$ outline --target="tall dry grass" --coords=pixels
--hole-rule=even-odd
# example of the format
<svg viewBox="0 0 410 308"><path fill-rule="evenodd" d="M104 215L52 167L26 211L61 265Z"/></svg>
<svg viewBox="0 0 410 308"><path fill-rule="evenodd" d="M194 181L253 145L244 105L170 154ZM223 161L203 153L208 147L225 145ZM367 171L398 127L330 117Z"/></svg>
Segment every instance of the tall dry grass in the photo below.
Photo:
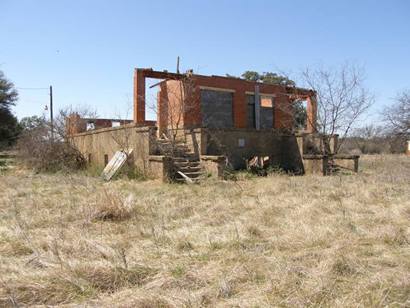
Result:
<svg viewBox="0 0 410 308"><path fill-rule="evenodd" d="M204 307L339 306L410 306L410 159L403 156L371 156L362 158L360 174L328 177L314 176L292 177L281 175L235 181L209 181L199 185L171 185L153 181L137 182L120 180L109 183L83 176L35 175L29 173L9 174L0 177L0 306L83 304L93 306L150 307Z"/></svg>

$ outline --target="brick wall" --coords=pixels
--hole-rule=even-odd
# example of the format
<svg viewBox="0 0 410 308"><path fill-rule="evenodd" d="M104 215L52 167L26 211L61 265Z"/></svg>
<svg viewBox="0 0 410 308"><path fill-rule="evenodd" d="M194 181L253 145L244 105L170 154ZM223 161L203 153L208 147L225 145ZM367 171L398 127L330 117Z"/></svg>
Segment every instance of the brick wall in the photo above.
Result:
<svg viewBox="0 0 410 308"><path fill-rule="evenodd" d="M182 102L181 97L170 97L170 91L182 84L181 80L190 84L184 87L185 105L182 122L184 128L201 127L202 121L200 98L201 89L209 89L227 91L231 91L233 98L232 107L234 128L248 128L248 107L246 95L254 93L256 84L259 88L259 92L262 97L265 94L274 97L274 113L273 118L274 128L287 129L291 129L293 125L292 103L294 99L300 98L308 100L308 131L312 132L315 131L316 114L316 104L313 91L304 89L287 87L279 85L265 84L257 83L236 78L231 78L219 76L214 76L192 75L188 78L184 75L153 71L153 70L136 69L134 77L134 121L138 123L144 123L145 119L145 77L158 78L167 79L161 85L158 104L158 109L162 110L158 115L158 123L160 130L170 124L169 117L163 114L165 107L165 100L174 104Z"/></svg>

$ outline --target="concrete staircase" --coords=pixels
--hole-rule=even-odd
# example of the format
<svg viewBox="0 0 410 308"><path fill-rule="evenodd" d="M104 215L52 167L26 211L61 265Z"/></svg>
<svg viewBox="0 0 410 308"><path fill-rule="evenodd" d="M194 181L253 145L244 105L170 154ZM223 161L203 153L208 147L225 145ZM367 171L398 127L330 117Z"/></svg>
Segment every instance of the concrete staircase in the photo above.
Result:
<svg viewBox="0 0 410 308"><path fill-rule="evenodd" d="M167 139L157 139L158 147L161 154L171 157L173 162L174 170L172 177L175 181L180 182L188 182L197 183L204 179L205 175L204 171L201 165L199 157L194 153L191 150L187 144L183 141L177 141L173 142ZM188 178L186 178L178 172L180 172L185 175Z"/></svg>

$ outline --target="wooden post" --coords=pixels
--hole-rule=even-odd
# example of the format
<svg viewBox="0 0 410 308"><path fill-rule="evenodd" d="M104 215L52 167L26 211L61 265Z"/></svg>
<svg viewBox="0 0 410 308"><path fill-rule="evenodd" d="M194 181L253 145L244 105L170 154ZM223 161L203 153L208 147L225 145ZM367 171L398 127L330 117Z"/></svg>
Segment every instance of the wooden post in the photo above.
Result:
<svg viewBox="0 0 410 308"><path fill-rule="evenodd" d="M53 118L53 96L52 87L51 84L49 88L50 104L50 118L51 134L51 138L54 139L54 135Z"/></svg>

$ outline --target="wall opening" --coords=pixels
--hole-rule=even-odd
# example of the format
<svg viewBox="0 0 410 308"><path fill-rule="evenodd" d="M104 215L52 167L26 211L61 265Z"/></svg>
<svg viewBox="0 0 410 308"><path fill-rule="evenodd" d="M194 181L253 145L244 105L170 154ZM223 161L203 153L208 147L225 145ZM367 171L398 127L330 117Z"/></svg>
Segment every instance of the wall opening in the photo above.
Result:
<svg viewBox="0 0 410 308"><path fill-rule="evenodd" d="M260 128L263 129L270 129L274 127L274 98L271 96L267 96L261 95L260 98Z"/></svg>
<svg viewBox="0 0 410 308"><path fill-rule="evenodd" d="M231 92L205 89L201 89L200 96L201 107L202 121L202 126L210 128L233 128L233 93Z"/></svg>
<svg viewBox="0 0 410 308"><path fill-rule="evenodd" d="M260 95L260 129L269 129L274 127L274 99L272 96ZM248 116L247 128L256 128L255 100L255 96L252 94L247 94L246 96Z"/></svg>
<svg viewBox="0 0 410 308"><path fill-rule="evenodd" d="M95 128L95 123L93 122L87 122L86 126L86 130L88 131L90 130L94 130Z"/></svg>
<svg viewBox="0 0 410 308"><path fill-rule="evenodd" d="M246 95L247 107L247 119L248 117L247 123L247 127L250 128L256 128L255 113L255 96L253 95L248 94Z"/></svg>
<svg viewBox="0 0 410 308"><path fill-rule="evenodd" d="M106 166L108 164L109 160L108 159L108 155L106 154L104 154L104 166Z"/></svg>
<svg viewBox="0 0 410 308"><path fill-rule="evenodd" d="M293 115L294 123L294 129L297 130L302 131L307 129L307 101L305 100L298 100L293 102L293 111L294 117Z"/></svg>
<svg viewBox="0 0 410 308"><path fill-rule="evenodd" d="M145 111L145 119L151 121L157 121L158 119L158 94L160 90L160 84L165 81L165 80L153 78L146 78L146 83L145 104L146 108Z"/></svg>

